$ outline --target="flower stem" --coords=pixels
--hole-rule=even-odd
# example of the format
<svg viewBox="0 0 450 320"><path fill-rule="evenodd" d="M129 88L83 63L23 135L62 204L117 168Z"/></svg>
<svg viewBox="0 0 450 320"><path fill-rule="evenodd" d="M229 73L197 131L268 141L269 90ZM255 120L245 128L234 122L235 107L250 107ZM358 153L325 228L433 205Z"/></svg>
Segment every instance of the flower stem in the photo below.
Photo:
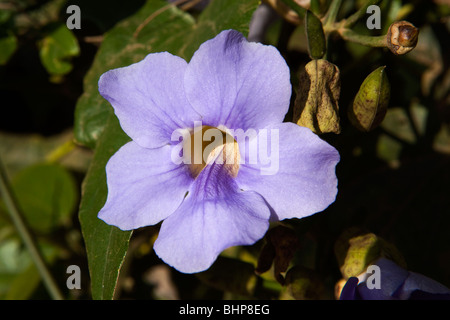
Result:
<svg viewBox="0 0 450 320"><path fill-rule="evenodd" d="M46 160L49 162L55 163L68 154L76 147L75 143L71 140L64 142L63 144L59 146L46 156Z"/></svg>
<svg viewBox="0 0 450 320"><path fill-rule="evenodd" d="M15 200L7 178L6 172L1 162L0 163L0 195L3 197L6 208L18 232L29 252L32 259L35 264L50 295L55 300L63 300L63 296L47 267L41 253L38 248L30 231L28 228Z"/></svg>
<svg viewBox="0 0 450 320"><path fill-rule="evenodd" d="M352 30L344 28L342 28L337 30L337 31L343 39L349 41L363 45L371 47L385 47L387 46L386 35L380 36L371 36L361 35L357 33Z"/></svg>

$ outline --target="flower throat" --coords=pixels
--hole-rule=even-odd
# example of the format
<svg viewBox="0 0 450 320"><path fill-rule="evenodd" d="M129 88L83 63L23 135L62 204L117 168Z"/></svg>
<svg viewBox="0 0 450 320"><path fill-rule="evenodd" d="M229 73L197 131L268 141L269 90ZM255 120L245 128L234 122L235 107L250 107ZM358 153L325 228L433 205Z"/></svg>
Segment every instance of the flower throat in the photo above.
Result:
<svg viewBox="0 0 450 320"><path fill-rule="evenodd" d="M183 140L183 157L188 165L192 177L196 178L205 167L214 163L218 164L222 164L230 176L236 177L239 171L240 155L238 143L236 141L231 135L215 127L207 126L195 127L188 139Z"/></svg>

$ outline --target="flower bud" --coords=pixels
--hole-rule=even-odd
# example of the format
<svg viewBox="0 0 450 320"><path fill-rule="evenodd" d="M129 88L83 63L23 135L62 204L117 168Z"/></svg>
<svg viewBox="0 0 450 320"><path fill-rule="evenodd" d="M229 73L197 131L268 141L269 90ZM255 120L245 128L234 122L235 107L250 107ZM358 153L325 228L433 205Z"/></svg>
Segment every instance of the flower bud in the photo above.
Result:
<svg viewBox="0 0 450 320"><path fill-rule="evenodd" d="M387 36L387 45L391 52L397 55L402 55L407 53L414 49L418 41L419 29L409 22L405 21L398 21L391 24L388 31Z"/></svg>
<svg viewBox="0 0 450 320"><path fill-rule="evenodd" d="M390 94L390 87L384 66L378 68L366 77L354 99L353 104L348 110L348 116L351 123L360 131L370 131L377 127L381 123L385 116L389 102Z"/></svg>

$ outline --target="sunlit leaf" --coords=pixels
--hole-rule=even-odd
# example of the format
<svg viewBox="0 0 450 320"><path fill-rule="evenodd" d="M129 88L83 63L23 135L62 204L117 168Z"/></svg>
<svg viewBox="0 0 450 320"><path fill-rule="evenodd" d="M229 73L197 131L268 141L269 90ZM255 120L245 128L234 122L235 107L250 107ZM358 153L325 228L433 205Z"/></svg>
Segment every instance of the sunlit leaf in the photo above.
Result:
<svg viewBox="0 0 450 320"><path fill-rule="evenodd" d="M73 69L70 59L78 55L80 49L76 38L71 31L63 24L54 27L39 43L39 52L41 61L43 65L50 74L59 75L63 75L68 73Z"/></svg>

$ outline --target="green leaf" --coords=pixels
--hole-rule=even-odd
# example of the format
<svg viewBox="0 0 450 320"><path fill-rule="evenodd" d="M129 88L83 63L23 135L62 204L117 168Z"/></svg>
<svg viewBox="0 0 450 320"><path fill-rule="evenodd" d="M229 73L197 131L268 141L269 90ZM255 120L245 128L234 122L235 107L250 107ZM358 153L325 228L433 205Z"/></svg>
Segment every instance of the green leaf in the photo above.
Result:
<svg viewBox="0 0 450 320"><path fill-rule="evenodd" d="M12 236L5 238L1 238L0 245L0 299L13 300L20 300L27 299L31 296L38 285L41 279L38 271L31 258L29 253L23 245L18 237ZM59 250L55 245L39 241L40 246L44 255L45 259L49 265L53 264L57 257Z"/></svg>
<svg viewBox="0 0 450 320"><path fill-rule="evenodd" d="M308 48L309 54L312 59L321 59L324 55L326 51L326 40L321 21L315 14L308 10L306 12L305 23L305 27L308 43Z"/></svg>
<svg viewBox="0 0 450 320"><path fill-rule="evenodd" d="M79 46L76 38L70 30L63 24L59 24L53 28L44 38L38 42L40 59L43 65L50 74L55 75L63 75L69 73L72 69L72 65L69 60L79 54Z"/></svg>
<svg viewBox="0 0 450 320"><path fill-rule="evenodd" d="M83 185L83 196L80 206L79 217L87 251L93 299L112 299L123 260L127 251L131 233L106 224L96 217L106 200L107 192L105 166L110 157L129 139L122 129L108 102L99 95L97 84L100 75L110 69L128 65L144 58L148 53L166 51L189 60L201 43L213 37L224 29L235 29L247 34L251 17L258 4L258 0L233 0L229 1L219 0L213 1L200 15L197 22L189 15L174 7L163 10L167 5L166 1L149 1L134 15L124 20L106 34L93 64L84 81L84 93L78 102L76 111L75 134L77 141L95 149L95 154ZM141 30L134 36L139 27Z"/></svg>
<svg viewBox="0 0 450 320"><path fill-rule="evenodd" d="M38 271L33 264L29 264L25 271L21 273L14 277L9 285L8 291L3 299L7 300L25 300L29 298L39 284L40 280L40 276Z"/></svg>
<svg viewBox="0 0 450 320"><path fill-rule="evenodd" d="M24 300L29 299L36 289L40 283L41 279L39 272L34 263L29 263L25 270L19 273L11 279L8 290L4 298L6 300ZM59 250L55 245L41 241L40 244L42 250L46 261L49 265L53 264L57 257ZM24 253L28 255L28 251Z"/></svg>
<svg viewBox="0 0 450 320"><path fill-rule="evenodd" d="M376 148L376 153L379 158L385 161L393 168L397 168L400 164L399 160L403 146L400 142L385 134L380 134L377 141Z"/></svg>
<svg viewBox="0 0 450 320"><path fill-rule="evenodd" d="M28 224L32 229L41 233L49 233L56 227L63 224L69 220L71 215L74 211L78 193L74 178L61 166L54 164L44 164L32 165L18 173L12 180L12 187L20 207Z"/></svg>
<svg viewBox="0 0 450 320"><path fill-rule="evenodd" d="M82 191L83 196L80 204L79 217L87 252L91 282L92 295L94 299L112 299L113 297L120 268L128 248L128 242L131 236L131 231L122 231L115 227L106 224L97 217L97 214L104 204L107 196L106 174L105 169L106 164L110 157L125 143L130 140L120 128L117 118L111 113L107 122L104 133L99 141L94 157L83 184Z"/></svg>
<svg viewBox="0 0 450 320"><path fill-rule="evenodd" d="M8 33L8 34L0 36L0 65L3 65L7 63L16 50L17 48L17 39L15 35L11 33Z"/></svg>

